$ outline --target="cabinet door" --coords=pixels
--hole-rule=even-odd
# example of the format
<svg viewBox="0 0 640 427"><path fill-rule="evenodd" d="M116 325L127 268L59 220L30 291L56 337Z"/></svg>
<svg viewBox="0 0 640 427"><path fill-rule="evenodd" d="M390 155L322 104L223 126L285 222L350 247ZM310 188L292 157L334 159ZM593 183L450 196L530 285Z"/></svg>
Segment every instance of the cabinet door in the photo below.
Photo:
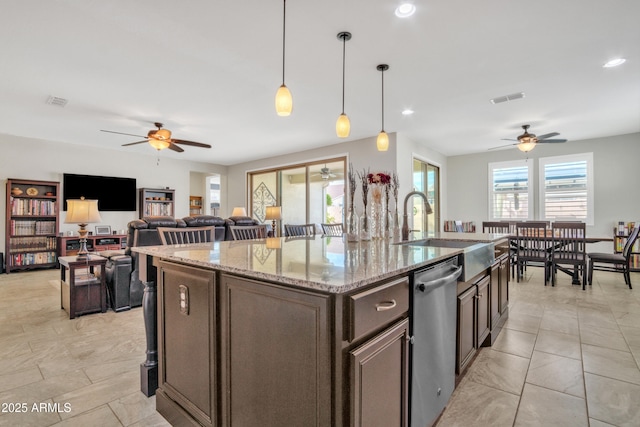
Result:
<svg viewBox="0 0 640 427"><path fill-rule="evenodd" d="M476 287L473 286L458 296L457 307L458 320L457 341L457 374L462 372L475 353L476 345L475 321L476 317Z"/></svg>
<svg viewBox="0 0 640 427"><path fill-rule="evenodd" d="M477 294L476 293L477 305L477 347L480 347L490 332L491 313L490 285L490 277L486 276L476 284Z"/></svg>
<svg viewBox="0 0 640 427"><path fill-rule="evenodd" d="M490 325L491 330L497 326L499 320L501 315L500 304L500 272L501 274L500 266L500 262L496 262L491 268L490 279L490 316L491 320Z"/></svg>
<svg viewBox="0 0 640 427"><path fill-rule="evenodd" d="M372 426L399 427L408 425L407 419L408 415L408 319L405 319L372 338L357 348L349 352L350 387L351 391L351 426L366 427Z"/></svg>
<svg viewBox="0 0 640 427"><path fill-rule="evenodd" d="M499 298L500 304L500 313L503 314L507 311L508 307L509 298L508 293L509 277L509 260L510 259L506 258L500 261L500 294Z"/></svg>
<svg viewBox="0 0 640 427"><path fill-rule="evenodd" d="M214 426L216 419L216 382L215 311L214 273L210 271L168 263L161 263L158 290L158 310L159 388L171 399L184 408L202 424L206 426Z"/></svg>
<svg viewBox="0 0 640 427"><path fill-rule="evenodd" d="M331 338L329 308L330 300L328 296L223 274L221 278L220 313L221 331L221 355L222 425L238 427L271 426L275 427L306 426L331 426Z"/></svg>

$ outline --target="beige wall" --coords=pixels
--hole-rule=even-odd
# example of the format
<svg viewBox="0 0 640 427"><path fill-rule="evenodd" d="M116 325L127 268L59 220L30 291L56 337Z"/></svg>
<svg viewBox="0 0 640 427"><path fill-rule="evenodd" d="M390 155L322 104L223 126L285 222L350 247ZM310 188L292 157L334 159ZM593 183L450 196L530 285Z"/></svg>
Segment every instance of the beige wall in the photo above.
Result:
<svg viewBox="0 0 640 427"><path fill-rule="evenodd" d="M141 155L118 150L110 150L0 134L0 197L6 201L6 178L12 178L57 181L62 182L63 173L69 173L136 178L138 188L146 187L157 188L169 187L176 190L176 202L175 217L189 216L189 198L191 182L190 171L203 174L214 173L226 174L226 166L222 166L203 163L162 158L157 166L158 155ZM130 220L137 218L137 212L102 212L103 225L110 225L113 230L124 229ZM77 230L77 226L72 224L64 224L64 211L60 216L60 231ZM5 226L0 227L0 252L5 252ZM4 225L5 205L3 201L1 214ZM90 224L89 229L101 224Z"/></svg>
<svg viewBox="0 0 640 427"><path fill-rule="evenodd" d="M607 236L611 234L614 223L620 220L629 221L640 221L640 200L637 187L639 173L640 145L640 133L612 137L569 142L562 144L541 144L529 153L528 157L534 166L534 195L538 191L538 158L592 152L594 161L595 224L587 229L588 236ZM478 227L488 216L488 163L528 158L516 148L467 155L447 157L448 171L446 178L448 189L448 216L442 219L458 219L466 221L475 221ZM612 249L610 245L601 247L608 252ZM538 202L536 197L535 211L536 219Z"/></svg>

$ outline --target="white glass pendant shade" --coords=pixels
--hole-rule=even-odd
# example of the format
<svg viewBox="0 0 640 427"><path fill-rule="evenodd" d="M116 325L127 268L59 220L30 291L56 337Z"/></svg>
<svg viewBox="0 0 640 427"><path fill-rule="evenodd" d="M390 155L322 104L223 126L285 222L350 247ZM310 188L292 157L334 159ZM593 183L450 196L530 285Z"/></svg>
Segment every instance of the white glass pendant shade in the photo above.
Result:
<svg viewBox="0 0 640 427"><path fill-rule="evenodd" d="M292 111L292 96L289 90L284 83L279 88L276 94L275 101L275 105L278 116L289 116Z"/></svg>
<svg viewBox="0 0 640 427"><path fill-rule="evenodd" d="M343 138L347 138L350 134L350 121L348 117L344 112L338 118L336 124L336 132L338 137Z"/></svg>
<svg viewBox="0 0 640 427"><path fill-rule="evenodd" d="M383 130L378 134L377 141L377 147L378 151L387 151L389 146L389 139L387 133Z"/></svg>

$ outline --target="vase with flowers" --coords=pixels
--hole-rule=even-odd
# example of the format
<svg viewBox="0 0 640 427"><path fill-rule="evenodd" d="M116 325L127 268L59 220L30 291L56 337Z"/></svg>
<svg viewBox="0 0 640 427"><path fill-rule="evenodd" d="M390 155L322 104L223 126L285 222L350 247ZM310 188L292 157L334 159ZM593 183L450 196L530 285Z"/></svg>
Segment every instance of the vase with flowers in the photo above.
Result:
<svg viewBox="0 0 640 427"><path fill-rule="evenodd" d="M388 206L385 200L387 193L387 189L391 181L391 178L389 174L382 172L377 173L369 173L367 176L368 183L371 187L371 224L372 230L371 234L373 239L380 239L385 237L385 230L388 219L388 213L384 208Z"/></svg>
<svg viewBox="0 0 640 427"><path fill-rule="evenodd" d="M349 204L346 220L346 229L347 241L353 242L360 240L359 229L359 218L354 206L355 198L355 194L357 187L356 174L353 168L352 164L350 164L347 176L348 176Z"/></svg>
<svg viewBox="0 0 640 427"><path fill-rule="evenodd" d="M363 170L363 172L358 174L361 184L362 190L363 212L360 217L359 226L359 232L360 240L366 241L371 239L371 222L368 213L367 206L368 204L369 186L368 176L369 174L367 170Z"/></svg>

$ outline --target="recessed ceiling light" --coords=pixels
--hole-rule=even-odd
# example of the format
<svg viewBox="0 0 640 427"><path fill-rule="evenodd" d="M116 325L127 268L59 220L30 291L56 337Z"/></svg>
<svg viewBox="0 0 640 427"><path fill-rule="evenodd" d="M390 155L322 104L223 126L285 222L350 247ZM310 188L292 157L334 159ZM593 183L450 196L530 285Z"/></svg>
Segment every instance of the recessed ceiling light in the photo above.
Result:
<svg viewBox="0 0 640 427"><path fill-rule="evenodd" d="M414 111L410 109L407 108L402 111L402 115L405 115L406 116L414 114Z"/></svg>
<svg viewBox="0 0 640 427"><path fill-rule="evenodd" d="M625 62L626 62L626 59L622 58L616 58L606 62L603 66L604 68L608 68L615 67L621 65Z"/></svg>
<svg viewBox="0 0 640 427"><path fill-rule="evenodd" d="M416 8L414 4L410 2L406 2L401 4L396 8L395 13L396 16L401 18L405 18L410 16L414 14L416 10Z"/></svg>

